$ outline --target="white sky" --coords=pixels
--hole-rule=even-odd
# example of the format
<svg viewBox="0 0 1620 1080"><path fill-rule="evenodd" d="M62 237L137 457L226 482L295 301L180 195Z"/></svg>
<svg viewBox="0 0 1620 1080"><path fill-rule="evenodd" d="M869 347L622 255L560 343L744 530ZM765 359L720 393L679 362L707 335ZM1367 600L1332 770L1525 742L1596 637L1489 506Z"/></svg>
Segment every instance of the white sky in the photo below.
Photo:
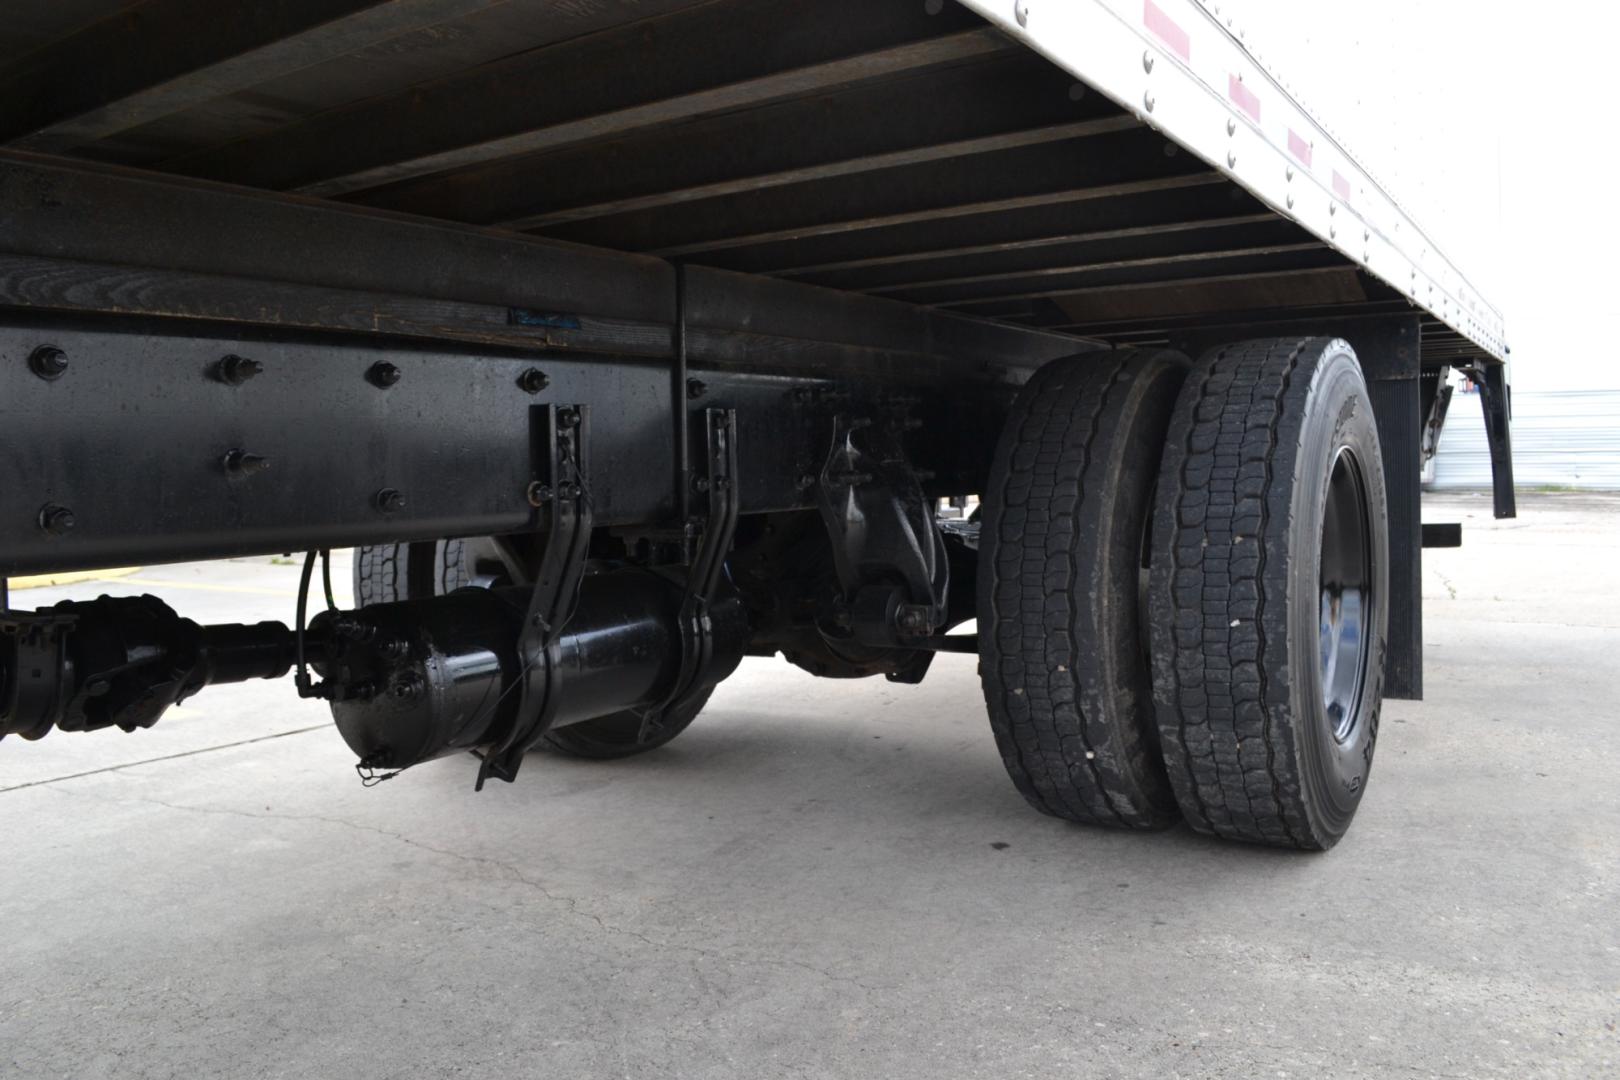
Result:
<svg viewBox="0 0 1620 1080"><path fill-rule="evenodd" d="M1612 117L1620 99L1620 5L1606 0L1552 0L1538 5L1466 0L1223 0L1222 11L1234 15L1265 62L1284 73L1298 94L1390 191L1486 297L1505 313L1515 389L1620 388L1620 363L1609 344L1620 248L1620 194L1612 180L1620 157Z"/></svg>

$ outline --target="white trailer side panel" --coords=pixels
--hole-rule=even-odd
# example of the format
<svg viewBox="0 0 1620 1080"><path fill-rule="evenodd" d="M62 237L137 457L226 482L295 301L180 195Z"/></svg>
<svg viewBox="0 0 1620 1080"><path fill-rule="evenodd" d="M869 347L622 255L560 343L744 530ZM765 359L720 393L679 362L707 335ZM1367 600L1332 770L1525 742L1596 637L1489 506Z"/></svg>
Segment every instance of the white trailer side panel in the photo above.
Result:
<svg viewBox="0 0 1620 1080"><path fill-rule="evenodd" d="M1499 360L1508 356L1503 318L1385 190L1284 87L1279 78L1248 51L1241 34L1213 0L959 0L964 4L1201 157L1281 214L1293 220Z"/></svg>

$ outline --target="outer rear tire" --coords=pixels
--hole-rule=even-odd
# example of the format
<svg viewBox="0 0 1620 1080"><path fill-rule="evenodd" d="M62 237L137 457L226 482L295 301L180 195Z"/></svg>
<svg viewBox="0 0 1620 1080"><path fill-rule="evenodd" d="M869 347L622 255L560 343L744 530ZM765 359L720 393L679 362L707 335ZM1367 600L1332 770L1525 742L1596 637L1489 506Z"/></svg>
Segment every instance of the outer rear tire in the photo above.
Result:
<svg viewBox="0 0 1620 1080"><path fill-rule="evenodd" d="M354 594L357 605L392 602L444 594L475 583L468 569L464 541L455 539L356 548L354 560ZM537 748L569 756L600 760L623 758L651 751L668 743L688 727L708 702L712 689L663 719L657 733L640 742L641 718L627 711L557 729L544 735Z"/></svg>
<svg viewBox="0 0 1620 1080"><path fill-rule="evenodd" d="M1140 623L1140 578L1160 452L1187 362L1178 352L1124 350L1052 361L1037 372L1018 396L997 449L986 493L980 542L978 607L982 683L992 726L1005 766L1019 791L1038 810L1070 820L1129 828L1162 828L1180 817L1161 762L1151 711L1151 688Z"/></svg>
<svg viewBox="0 0 1620 1080"><path fill-rule="evenodd" d="M1183 813L1196 829L1231 839L1321 851L1344 836L1365 789L1377 736L1387 631L1388 529L1383 467L1368 391L1354 353L1344 341L1316 338L1250 341L1215 350L1199 360L1181 393L1164 457L1155 516L1150 598L1156 712L1166 765Z"/></svg>

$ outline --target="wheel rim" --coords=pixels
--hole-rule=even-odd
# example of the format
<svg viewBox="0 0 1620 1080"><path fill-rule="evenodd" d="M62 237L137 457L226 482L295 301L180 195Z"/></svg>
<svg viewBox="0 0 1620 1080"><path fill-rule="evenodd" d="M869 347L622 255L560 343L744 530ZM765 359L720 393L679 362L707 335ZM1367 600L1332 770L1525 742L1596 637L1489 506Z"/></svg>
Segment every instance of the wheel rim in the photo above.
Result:
<svg viewBox="0 0 1620 1080"><path fill-rule="evenodd" d="M1360 723L1360 703L1368 667L1375 597L1372 589L1373 567L1370 519L1366 489L1359 460L1347 446L1336 453L1329 480L1322 524L1319 584L1320 680L1327 726L1340 744L1354 738Z"/></svg>

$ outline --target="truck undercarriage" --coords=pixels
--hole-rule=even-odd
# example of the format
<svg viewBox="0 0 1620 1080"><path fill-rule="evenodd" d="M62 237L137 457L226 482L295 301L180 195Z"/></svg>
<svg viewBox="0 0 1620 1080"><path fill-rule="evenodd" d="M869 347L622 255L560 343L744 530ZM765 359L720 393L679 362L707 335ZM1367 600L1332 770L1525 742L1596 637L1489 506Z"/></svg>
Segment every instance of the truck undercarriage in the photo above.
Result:
<svg viewBox="0 0 1620 1080"><path fill-rule="evenodd" d="M646 751L678 735L744 655L780 655L817 675L921 681L937 650L978 652L992 721L1012 778L1039 809L1080 820L1154 828L1178 819L1231 838L1318 849L1342 836L1366 781L1381 696L1422 696L1419 468L1447 366L1482 380L1502 517L1513 513L1505 373L1500 357L1110 98L955 4L740 1L565 5L456 2L286 4L204 17L190 0L146 0L64 28L39 4L37 40L0 39L0 83L10 87L0 150L0 408L7 438L0 574L308 551L293 625L199 626L147 596L0 615L0 735L147 725L207 684L293 675L299 694L324 699L369 781L455 751L478 755L477 781L512 780L535 747L606 757ZM317 583L323 551L358 546L357 611L338 611ZM941 521L941 499L982 498L983 521Z"/></svg>

